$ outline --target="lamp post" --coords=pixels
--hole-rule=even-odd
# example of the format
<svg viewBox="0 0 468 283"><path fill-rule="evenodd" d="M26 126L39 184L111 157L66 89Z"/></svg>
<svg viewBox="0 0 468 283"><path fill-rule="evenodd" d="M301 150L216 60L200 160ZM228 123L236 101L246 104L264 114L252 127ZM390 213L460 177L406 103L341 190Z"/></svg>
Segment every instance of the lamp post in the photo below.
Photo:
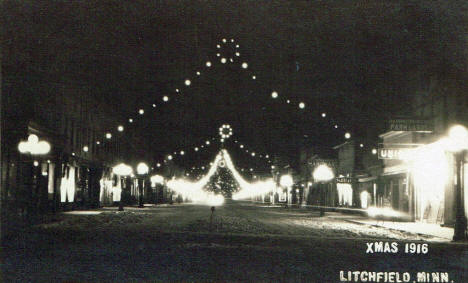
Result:
<svg viewBox="0 0 468 283"><path fill-rule="evenodd" d="M120 164L112 168L114 173L120 176L126 176L131 175L133 171L131 167L123 163ZM121 193L119 204L119 211L123 211L124 210L123 206L122 195L122 190ZM120 177L119 180L120 182Z"/></svg>
<svg viewBox="0 0 468 283"><path fill-rule="evenodd" d="M324 206L323 185L334 178L334 173L327 165L323 164L321 165L320 165L314 170L313 174L314 180L319 182L320 184L320 216L324 216L324 210L323 206Z"/></svg>
<svg viewBox="0 0 468 283"><path fill-rule="evenodd" d="M159 186L163 186L165 181L163 176L159 175L153 175L150 179L151 183L155 185L152 186L154 186L156 191L155 204L157 204L159 197Z"/></svg>
<svg viewBox="0 0 468 283"><path fill-rule="evenodd" d="M287 203L289 204L291 203L291 199L290 194L291 187L293 184L293 180L291 175L282 175L280 179L280 185L287 188Z"/></svg>
<svg viewBox="0 0 468 283"><path fill-rule="evenodd" d="M456 165L456 188L455 186L456 194L456 215L453 240L456 241L464 241L468 239L467 234L466 228L467 224L467 220L465 215L464 200L464 186L462 183L463 179L462 176L464 169L465 156L468 146L468 132L465 126L457 125L450 128L449 133L450 146L451 150L454 154Z"/></svg>
<svg viewBox="0 0 468 283"><path fill-rule="evenodd" d="M144 207L143 202L144 181L144 178L147 173L148 173L149 169L148 165L147 165L143 162L142 162L137 165L137 174L139 175L138 179L139 195L139 207L142 208Z"/></svg>
<svg viewBox="0 0 468 283"><path fill-rule="evenodd" d="M29 134L27 141L20 141L18 145L18 149L21 154L28 154L28 153L32 156L43 156L49 153L51 148L50 144L46 141L39 141L38 135L33 134ZM33 192L29 193L28 209L28 213L32 213L34 209L35 205L33 205ZM40 191L42 181L38 180L35 184L35 195L42 193ZM29 177L34 178L36 170L33 170L29 176ZM38 161L34 160L34 167L38 167L40 165ZM38 178L44 178L40 173Z"/></svg>

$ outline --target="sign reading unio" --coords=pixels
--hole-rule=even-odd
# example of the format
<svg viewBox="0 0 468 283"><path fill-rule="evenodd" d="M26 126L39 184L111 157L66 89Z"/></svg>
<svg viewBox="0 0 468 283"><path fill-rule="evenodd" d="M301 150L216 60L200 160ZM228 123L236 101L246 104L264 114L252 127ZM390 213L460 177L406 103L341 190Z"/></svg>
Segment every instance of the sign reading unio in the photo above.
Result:
<svg viewBox="0 0 468 283"><path fill-rule="evenodd" d="M395 159L399 160L404 159L404 157L409 155L409 150L411 149L403 148L379 148L378 151L378 158L381 159Z"/></svg>
<svg viewBox="0 0 468 283"><path fill-rule="evenodd" d="M388 125L390 131L413 131L428 132L432 132L433 130L433 125L432 120L424 119L390 119Z"/></svg>

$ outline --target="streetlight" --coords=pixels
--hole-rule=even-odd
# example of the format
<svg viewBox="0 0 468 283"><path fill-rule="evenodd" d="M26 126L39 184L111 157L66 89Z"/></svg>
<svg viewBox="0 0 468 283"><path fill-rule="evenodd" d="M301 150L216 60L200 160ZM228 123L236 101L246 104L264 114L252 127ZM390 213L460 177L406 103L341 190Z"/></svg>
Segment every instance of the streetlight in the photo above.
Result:
<svg viewBox="0 0 468 283"><path fill-rule="evenodd" d="M322 189L324 184L324 183L329 181L333 179L334 178L334 174L332 170L326 165L325 164L321 164L314 170L313 175L314 180L320 182ZM324 208L323 210L324 202L324 198L323 194L324 194L323 190L324 189L320 190L320 216L324 216Z"/></svg>
<svg viewBox="0 0 468 283"><path fill-rule="evenodd" d="M291 175L282 175L280 179L280 185L287 188L287 203L289 204L291 203L291 199L290 194L291 187L293 184L293 179Z"/></svg>
<svg viewBox="0 0 468 283"><path fill-rule="evenodd" d="M456 125L450 128L449 133L450 149L454 154L455 159L456 163L456 209L456 219L454 228L454 232L453 241L463 241L468 239L466 228L467 224L467 220L465 214L464 202L462 198L463 194L462 189L463 191L462 177L461 177L463 170L466 152L468 148L468 131L464 126L460 125Z"/></svg>
<svg viewBox="0 0 468 283"><path fill-rule="evenodd" d="M133 173L133 169L129 166L123 163L120 163L112 168L113 173L120 176L127 176L132 174ZM124 210L123 206L122 197L122 192L121 194L119 204L119 211L123 211Z"/></svg>
<svg viewBox="0 0 468 283"><path fill-rule="evenodd" d="M137 166L137 173L139 176L138 180L139 194L139 206L140 208L144 207L143 202L144 181L144 176L148 173L149 169L148 165L143 162L140 162Z"/></svg>

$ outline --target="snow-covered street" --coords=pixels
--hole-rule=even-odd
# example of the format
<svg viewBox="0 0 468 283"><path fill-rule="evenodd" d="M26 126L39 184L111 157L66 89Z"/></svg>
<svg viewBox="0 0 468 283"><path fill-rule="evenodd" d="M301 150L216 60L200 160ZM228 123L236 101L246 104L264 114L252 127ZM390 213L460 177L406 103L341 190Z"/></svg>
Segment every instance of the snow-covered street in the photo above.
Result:
<svg viewBox="0 0 468 283"><path fill-rule="evenodd" d="M3 267L4 280L24 282L36 281L53 282L80 282L181 281L214 282L237 281L340 282L339 271L346 270L393 271L416 273L425 270L448 272L453 282L466 282L467 277L464 267L467 263L468 251L466 244L441 243L440 239L345 221L347 216L336 213L327 213L325 217L319 217L318 212L303 209L253 204L246 202L232 202L216 208L210 225L210 206L179 204L140 208L126 207L124 212L118 212L116 208L105 208L93 211L78 211L62 214L54 222L38 225L5 244ZM397 242L400 248L398 253L366 253L367 243L376 242ZM429 254L404 254L403 245L409 243L428 243Z"/></svg>

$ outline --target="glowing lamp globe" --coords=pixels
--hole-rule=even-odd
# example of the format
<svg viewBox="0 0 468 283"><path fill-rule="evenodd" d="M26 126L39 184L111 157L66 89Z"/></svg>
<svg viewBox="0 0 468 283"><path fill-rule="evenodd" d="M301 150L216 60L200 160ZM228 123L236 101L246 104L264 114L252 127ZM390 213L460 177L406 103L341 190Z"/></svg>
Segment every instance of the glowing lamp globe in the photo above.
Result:
<svg viewBox="0 0 468 283"><path fill-rule="evenodd" d="M155 175L150 178L150 179L152 183L157 184L163 184L164 182L164 178L160 175Z"/></svg>
<svg viewBox="0 0 468 283"><path fill-rule="evenodd" d="M248 67L248 65L245 61L243 64L242 62L242 67L243 69L247 69Z"/></svg>
<svg viewBox="0 0 468 283"><path fill-rule="evenodd" d="M283 175L282 177L281 175L280 181L280 185L284 187L289 187L293 185L293 181L292 176L288 175Z"/></svg>
<svg viewBox="0 0 468 283"><path fill-rule="evenodd" d="M28 136L28 142L33 144L38 143L39 139L37 135L33 134L32 134Z"/></svg>
<svg viewBox="0 0 468 283"><path fill-rule="evenodd" d="M327 165L323 164L321 165L320 165L314 170L313 175L314 179L317 181L321 182L328 181L334 178L334 174L333 172Z"/></svg>
<svg viewBox="0 0 468 283"><path fill-rule="evenodd" d="M186 78L185 83L186 86L190 86L191 85L191 81L187 79Z"/></svg>
<svg viewBox="0 0 468 283"><path fill-rule="evenodd" d="M348 132L346 133L345 134L345 139L350 139L351 138L351 134Z"/></svg>
<svg viewBox="0 0 468 283"><path fill-rule="evenodd" d="M111 139L112 138L112 134L110 133L106 133L106 135L105 135L107 139Z"/></svg>
<svg viewBox="0 0 468 283"><path fill-rule="evenodd" d="M121 125L119 125L117 129L118 129L119 132L122 132L124 129L125 128Z"/></svg>
<svg viewBox="0 0 468 283"><path fill-rule="evenodd" d="M467 128L461 125L456 125L452 127L451 127L449 131L449 137L452 149L455 151L463 150L464 149L468 149L468 133Z"/></svg>
<svg viewBox="0 0 468 283"><path fill-rule="evenodd" d="M144 114L144 110L143 109L139 109L139 114L142 115Z"/></svg>
<svg viewBox="0 0 468 283"><path fill-rule="evenodd" d="M226 63L227 60L225 59L227 58L221 58L220 62L221 60L221 63L225 64L223 63Z"/></svg>
<svg viewBox="0 0 468 283"><path fill-rule="evenodd" d="M277 98L278 97L278 93L275 91L274 90L271 94L272 99L273 98Z"/></svg>
<svg viewBox="0 0 468 283"><path fill-rule="evenodd" d="M149 169L148 165L146 165L146 164L142 162L137 165L137 172L139 175L143 175L148 173Z"/></svg>
<svg viewBox="0 0 468 283"><path fill-rule="evenodd" d="M22 141L18 144L18 150L22 153L23 153L27 152L28 146L28 144L26 142Z"/></svg>
<svg viewBox="0 0 468 283"><path fill-rule="evenodd" d="M207 67L211 67L211 62L209 61L207 61L206 64Z"/></svg>
<svg viewBox="0 0 468 283"><path fill-rule="evenodd" d="M163 99L164 102L166 102L170 99L169 98L168 96L164 96Z"/></svg>
<svg viewBox="0 0 468 283"><path fill-rule="evenodd" d="M88 152L89 150L88 146L84 146L83 149L84 152Z"/></svg>
<svg viewBox="0 0 468 283"><path fill-rule="evenodd" d="M305 107L305 103L304 102L300 102L299 104L299 108L302 109L306 108Z"/></svg>
<svg viewBox="0 0 468 283"><path fill-rule="evenodd" d="M127 176L132 174L133 172L132 168L129 166L123 163L120 163L112 168L113 172L118 175L123 176Z"/></svg>

